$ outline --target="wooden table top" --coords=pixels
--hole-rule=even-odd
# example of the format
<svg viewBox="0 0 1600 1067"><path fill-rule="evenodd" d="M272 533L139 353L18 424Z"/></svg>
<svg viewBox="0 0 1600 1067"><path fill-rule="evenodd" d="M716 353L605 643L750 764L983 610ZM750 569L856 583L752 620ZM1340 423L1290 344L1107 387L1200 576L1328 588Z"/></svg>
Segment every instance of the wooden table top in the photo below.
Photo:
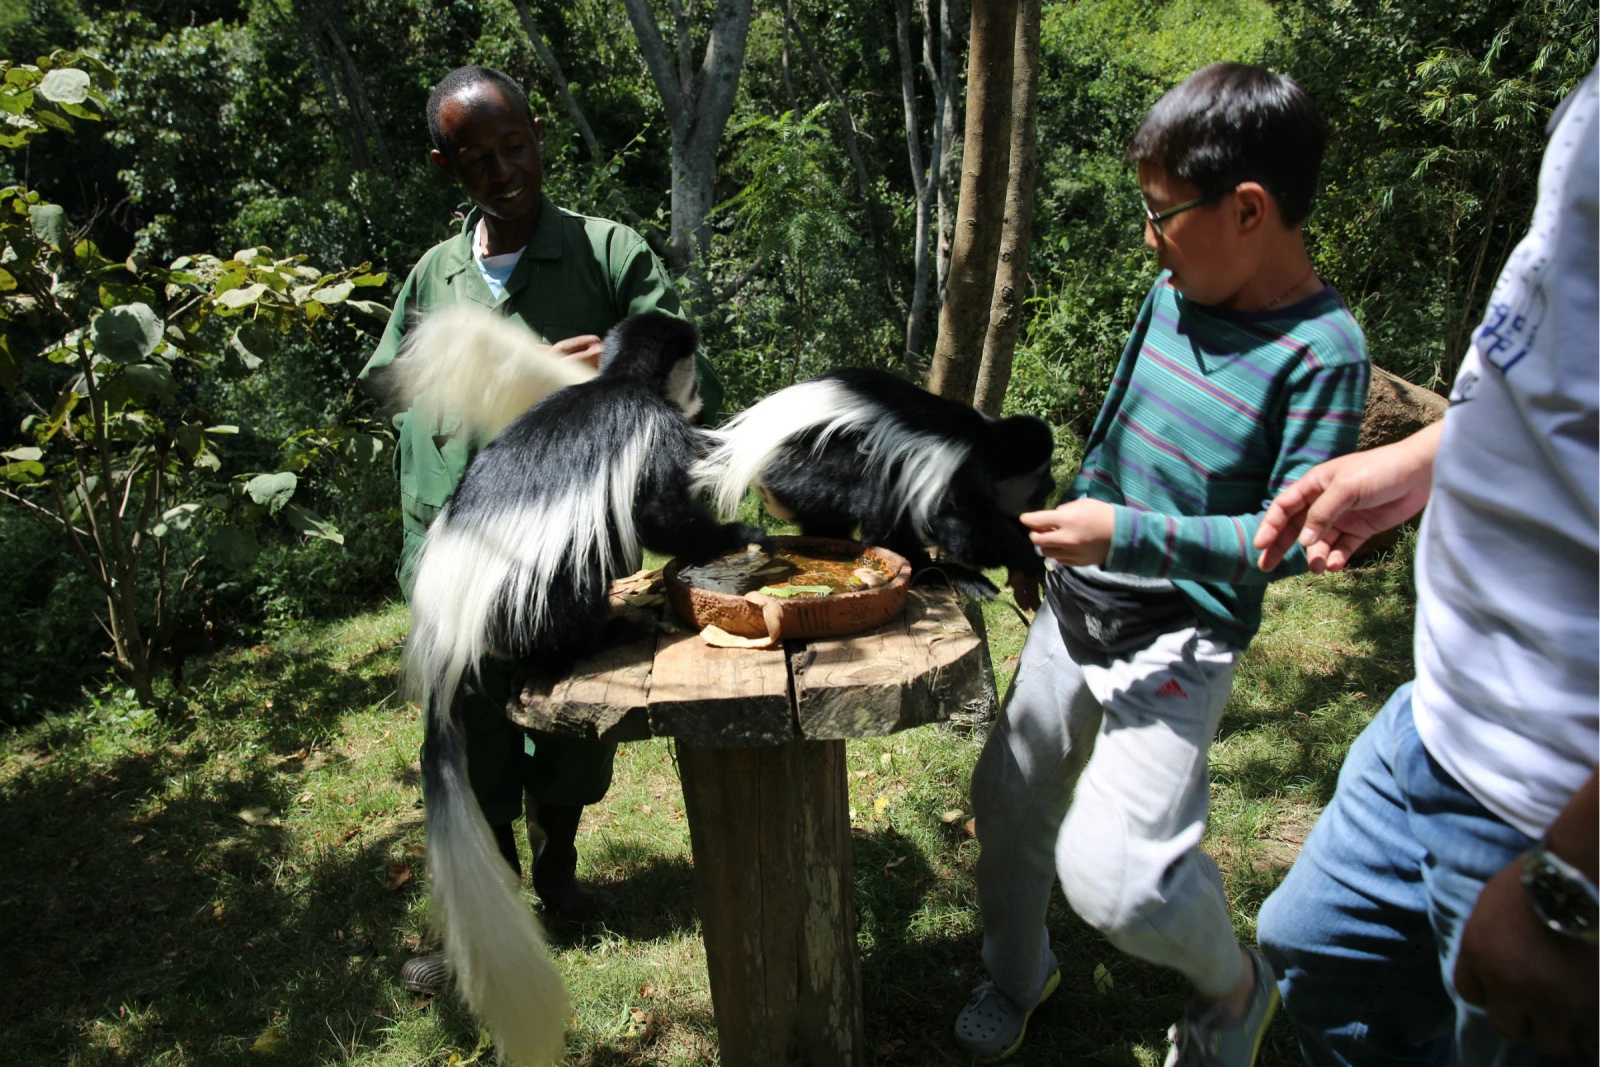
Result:
<svg viewBox="0 0 1600 1067"><path fill-rule="evenodd" d="M725 748L775 745L802 739L820 740L883 735L947 718L968 703L984 699L988 652L980 629L976 629L957 593L944 584L913 585L903 615L878 629L838 638L786 642L773 649L714 648L686 628L667 632L678 620L664 604L629 608L613 621L614 638L605 650L581 661L562 679L526 676L508 707L508 717L523 727L559 735L620 742L670 735L691 748Z"/></svg>

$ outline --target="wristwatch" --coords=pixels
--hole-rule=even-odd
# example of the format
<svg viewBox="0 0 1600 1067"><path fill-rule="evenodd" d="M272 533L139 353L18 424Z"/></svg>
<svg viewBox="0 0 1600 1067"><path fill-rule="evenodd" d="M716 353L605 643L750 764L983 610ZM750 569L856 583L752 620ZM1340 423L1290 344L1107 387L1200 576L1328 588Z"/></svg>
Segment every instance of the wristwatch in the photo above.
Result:
<svg viewBox="0 0 1600 1067"><path fill-rule="evenodd" d="M1593 946L1600 942L1600 899L1595 884L1574 866L1548 850L1545 842L1541 841L1529 852L1522 868L1521 881L1532 909L1543 925L1560 936Z"/></svg>

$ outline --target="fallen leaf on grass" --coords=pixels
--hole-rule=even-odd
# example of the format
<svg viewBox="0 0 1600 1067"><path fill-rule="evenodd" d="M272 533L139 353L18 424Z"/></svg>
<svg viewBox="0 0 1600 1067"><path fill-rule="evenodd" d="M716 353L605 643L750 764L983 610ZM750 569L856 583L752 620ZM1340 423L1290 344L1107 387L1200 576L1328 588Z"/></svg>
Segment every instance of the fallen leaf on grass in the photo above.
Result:
<svg viewBox="0 0 1600 1067"><path fill-rule="evenodd" d="M969 837L976 838L976 818L974 817L967 820L964 826L965 831Z"/></svg>
<svg viewBox="0 0 1600 1067"><path fill-rule="evenodd" d="M281 825L281 821L272 816L269 808L262 806L244 808L237 813L237 817L246 824L252 826L266 826L273 827Z"/></svg>
<svg viewBox="0 0 1600 1067"><path fill-rule="evenodd" d="M657 992L654 986L648 983L641 986L639 990L639 995L646 998L653 997Z"/></svg>
<svg viewBox="0 0 1600 1067"><path fill-rule="evenodd" d="M649 815L653 813L652 805L644 804L640 809L642 814Z"/></svg>
<svg viewBox="0 0 1600 1067"><path fill-rule="evenodd" d="M873 807L874 815L882 815L887 809L889 805L889 801L887 797L883 796L879 796L874 800Z"/></svg>
<svg viewBox="0 0 1600 1067"><path fill-rule="evenodd" d="M408 842L403 847L406 854L412 858L423 858L426 854L426 848L424 844L415 842Z"/></svg>
<svg viewBox="0 0 1600 1067"><path fill-rule="evenodd" d="M144 834L140 834L133 837L130 842L131 845L137 845L146 838Z"/></svg>
<svg viewBox="0 0 1600 1067"><path fill-rule="evenodd" d="M284 1034L275 1026L270 1026L255 1039L250 1048L250 1053L260 1055L274 1055L282 1051L284 1044Z"/></svg>
<svg viewBox="0 0 1600 1067"><path fill-rule="evenodd" d="M1114 985L1112 975L1103 963L1098 963L1093 973L1093 981L1097 993L1104 994L1111 992Z"/></svg>
<svg viewBox="0 0 1600 1067"><path fill-rule="evenodd" d="M654 1012L634 1008L631 1012L631 1022L628 1029L628 1034L642 1044L648 1044L656 1038L659 1029Z"/></svg>
<svg viewBox="0 0 1600 1067"><path fill-rule="evenodd" d="M884 866L883 870L883 874L887 876L891 875L894 870L902 865L905 861L907 857L901 856L891 861Z"/></svg>
<svg viewBox="0 0 1600 1067"><path fill-rule="evenodd" d="M951 825L961 819L964 813L961 809L957 808L948 810L942 813L940 817L942 823L946 825Z"/></svg>
<svg viewBox="0 0 1600 1067"><path fill-rule="evenodd" d="M402 859L390 865L387 872L386 890L391 891L397 890L411 880L412 874L409 864L406 860Z"/></svg>
<svg viewBox="0 0 1600 1067"><path fill-rule="evenodd" d="M349 842L353 837L361 833L364 828L360 826L356 826L344 832L341 838L341 843Z"/></svg>
<svg viewBox="0 0 1600 1067"><path fill-rule="evenodd" d="M314 795L310 792L305 792L297 797L297 803L303 806L310 806L314 800Z"/></svg>

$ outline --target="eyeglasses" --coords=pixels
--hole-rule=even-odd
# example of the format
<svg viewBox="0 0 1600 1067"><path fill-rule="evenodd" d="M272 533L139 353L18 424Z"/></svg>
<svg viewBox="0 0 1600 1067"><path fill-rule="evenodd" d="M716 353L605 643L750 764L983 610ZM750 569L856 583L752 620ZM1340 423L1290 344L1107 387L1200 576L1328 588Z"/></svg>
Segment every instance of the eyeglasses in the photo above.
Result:
<svg viewBox="0 0 1600 1067"><path fill-rule="evenodd" d="M1164 239L1162 222L1188 210L1220 200L1233 190L1228 190L1185 202L1160 212L1154 212L1141 194L1139 202L1146 219L1153 229L1158 239Z"/></svg>

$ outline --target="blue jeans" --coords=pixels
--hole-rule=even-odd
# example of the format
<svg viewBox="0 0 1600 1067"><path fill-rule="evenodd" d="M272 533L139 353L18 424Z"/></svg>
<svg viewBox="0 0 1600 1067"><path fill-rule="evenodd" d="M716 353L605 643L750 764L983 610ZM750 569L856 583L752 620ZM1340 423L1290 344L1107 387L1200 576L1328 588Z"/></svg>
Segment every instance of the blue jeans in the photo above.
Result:
<svg viewBox="0 0 1600 1067"><path fill-rule="evenodd" d="M1307 1060L1316 1067L1352 1064L1527 1064L1559 1062L1498 1038L1483 1012L1459 999L1452 979L1462 930L1484 884L1534 842L1483 807L1427 753L1413 726L1410 682L1399 689L1357 739L1344 763L1333 799L1316 824L1283 884L1263 904L1258 923L1259 943L1278 976L1284 1007L1295 1027Z"/></svg>

